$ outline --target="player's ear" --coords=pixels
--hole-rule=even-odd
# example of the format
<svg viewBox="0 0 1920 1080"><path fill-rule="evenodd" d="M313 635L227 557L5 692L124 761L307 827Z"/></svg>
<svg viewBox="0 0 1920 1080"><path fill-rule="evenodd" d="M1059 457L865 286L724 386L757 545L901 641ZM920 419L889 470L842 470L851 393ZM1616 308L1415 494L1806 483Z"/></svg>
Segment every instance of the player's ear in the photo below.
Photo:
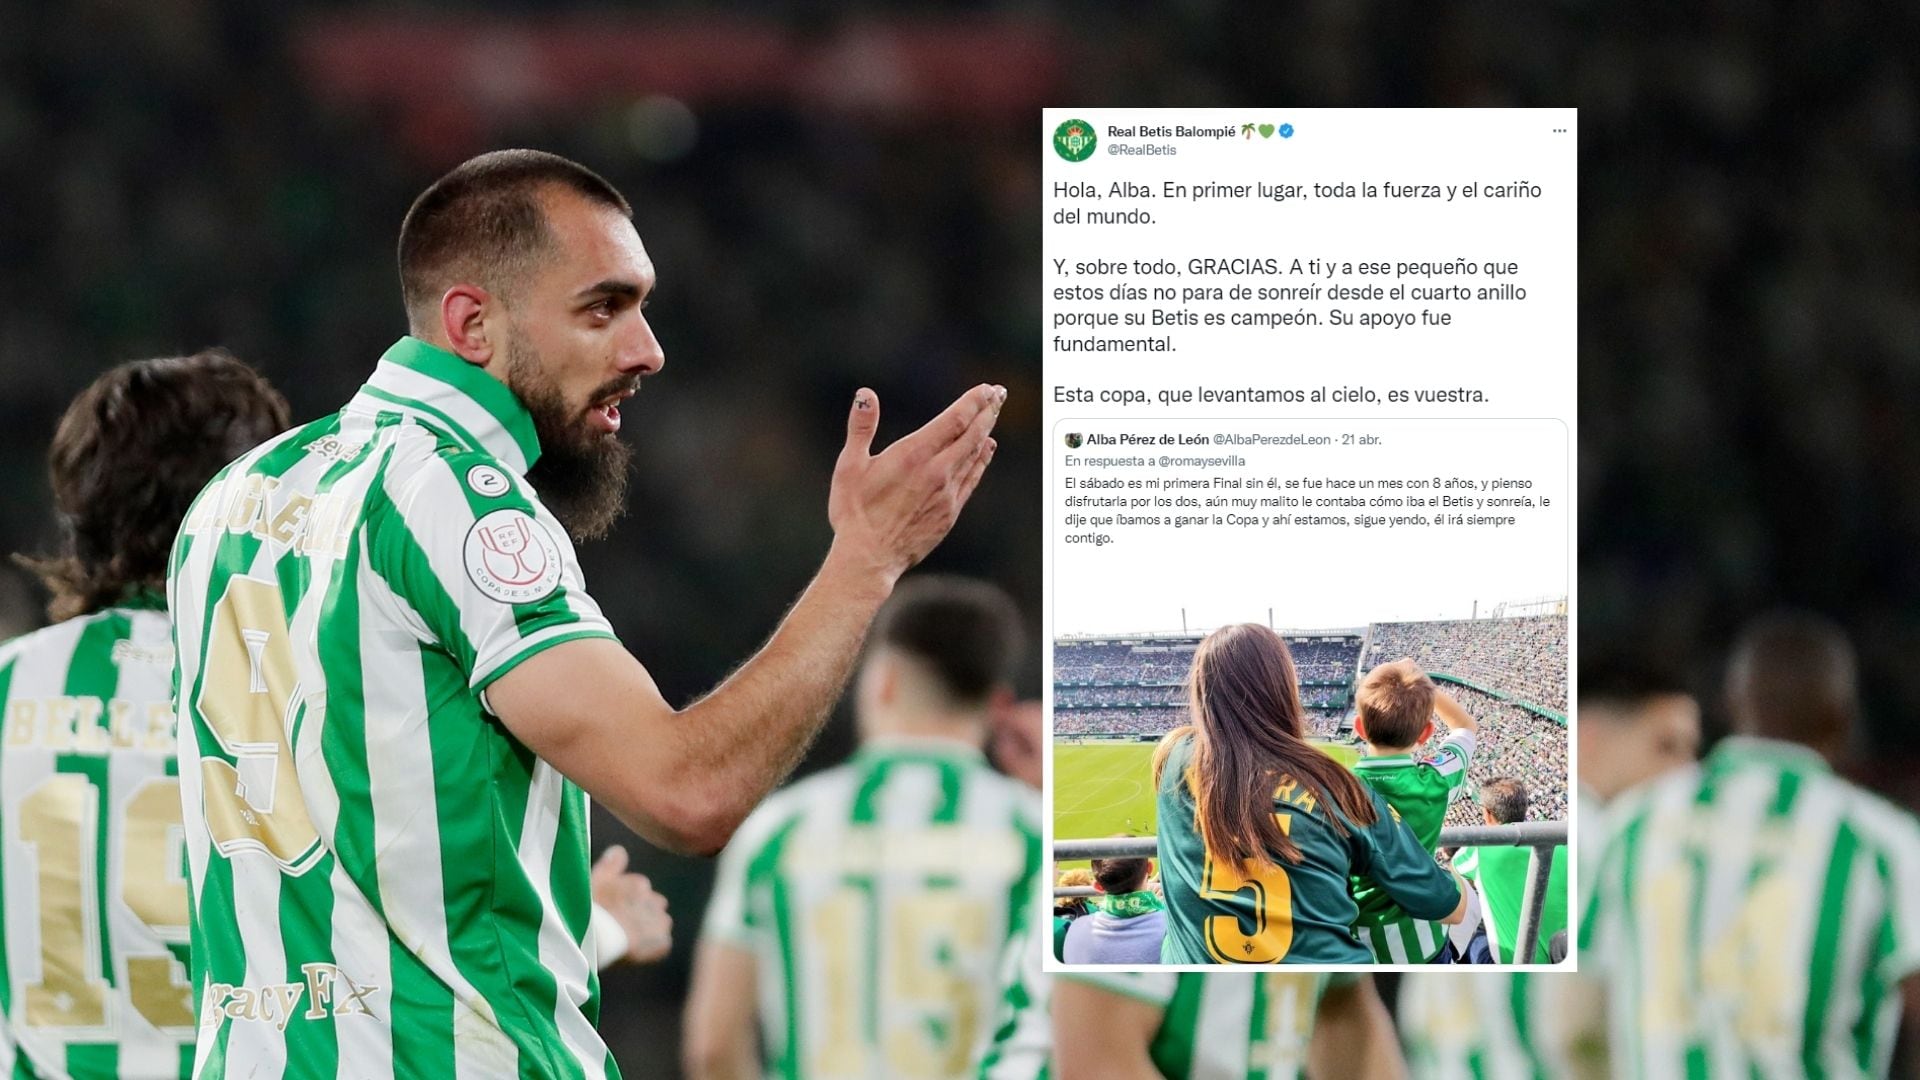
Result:
<svg viewBox="0 0 1920 1080"><path fill-rule="evenodd" d="M1415 746L1428 740L1434 732L1434 725L1430 718L1424 726L1419 738L1415 742Z"/></svg>
<svg viewBox="0 0 1920 1080"><path fill-rule="evenodd" d="M1357 712L1353 719L1353 729L1356 735L1363 741L1370 741L1366 733L1363 719Z"/></svg>
<svg viewBox="0 0 1920 1080"><path fill-rule="evenodd" d="M448 349L469 362L485 368L493 359L495 346L488 322L497 307L486 290L472 284L455 284L443 294L440 304L441 331L445 336Z"/></svg>
<svg viewBox="0 0 1920 1080"><path fill-rule="evenodd" d="M880 653L875 656L876 673L874 685L875 700L881 705L893 705L900 695L900 672L899 665L895 657L889 653Z"/></svg>

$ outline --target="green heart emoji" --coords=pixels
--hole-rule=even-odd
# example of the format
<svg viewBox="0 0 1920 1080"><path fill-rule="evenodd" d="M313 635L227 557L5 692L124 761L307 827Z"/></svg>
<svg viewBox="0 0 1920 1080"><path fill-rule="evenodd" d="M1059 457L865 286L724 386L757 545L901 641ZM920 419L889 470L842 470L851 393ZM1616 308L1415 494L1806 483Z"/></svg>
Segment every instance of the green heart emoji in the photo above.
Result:
<svg viewBox="0 0 1920 1080"><path fill-rule="evenodd" d="M1258 131L1263 138L1270 138L1274 133L1276 129L1274 124L1269 123L1265 123L1258 126Z"/></svg>

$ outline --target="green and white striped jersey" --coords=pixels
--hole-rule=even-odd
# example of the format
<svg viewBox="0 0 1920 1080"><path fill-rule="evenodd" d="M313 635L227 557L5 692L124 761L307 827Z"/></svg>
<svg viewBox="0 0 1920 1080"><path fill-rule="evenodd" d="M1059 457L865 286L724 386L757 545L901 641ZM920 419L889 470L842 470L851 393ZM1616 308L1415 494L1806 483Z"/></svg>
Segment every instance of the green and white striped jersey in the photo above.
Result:
<svg viewBox="0 0 1920 1080"><path fill-rule="evenodd" d="M1739 737L1724 739L1699 767L1673 774L1623 796L1609 808L1603 848L1580 927L1580 971L1607 979L1612 1075L1661 1077L1878 1076L1886 1074L1900 1009L1899 981L1920 969L1920 827L1910 815L1836 777L1814 752L1788 743Z"/></svg>
<svg viewBox="0 0 1920 1080"><path fill-rule="evenodd" d="M949 740L883 740L871 741L848 763L801 781L771 797L751 815L723 854L702 935L748 950L757 958L758 1010L770 1075L785 1078L964 1077L988 1041L1001 987L996 975L1009 935L1030 916L1041 853L1038 798L1029 788L990 769L980 751Z"/></svg>
<svg viewBox="0 0 1920 1080"><path fill-rule="evenodd" d="M1082 982L1114 994L1142 1001L1162 1010L1161 1024L1147 1048L1152 1063L1166 1080L1296 1080L1305 1066L1319 1001L1332 979L1352 977L1306 972L1065 972L1053 977L1043 972L1039 951L1024 933L1011 944L1003 970L1003 999L994 1038L976 1073L979 1080L1045 1080L1053 1074L1054 1043L1049 1016L1052 977Z"/></svg>
<svg viewBox="0 0 1920 1080"><path fill-rule="evenodd" d="M0 906L5 915L0 962L0 1075L12 1077L180 1078L192 1067L193 1013L187 966L188 910L180 846L180 811L170 695L172 656L167 619L155 594L49 627L0 646L0 695L5 701L4 737L0 737Z"/></svg>
<svg viewBox="0 0 1920 1080"><path fill-rule="evenodd" d="M1049 1012L1051 977L1043 969L1041 946L1033 933L1032 915L1020 921L1003 954L996 984L1003 989L993 1021L993 1033L974 1073L976 1080L1049 1080L1053 1045ZM1049 886L1044 878L1037 883L1042 891Z"/></svg>
<svg viewBox="0 0 1920 1080"><path fill-rule="evenodd" d="M1582 1033L1572 1029L1585 1020L1568 991L1579 975L1478 970L1405 973L1400 980L1398 1007L1399 1026L1411 1074L1416 1080L1553 1080L1573 1074L1573 1056L1592 1057L1600 1048L1581 1044Z"/></svg>
<svg viewBox="0 0 1920 1080"><path fill-rule="evenodd" d="M539 452L530 416L501 382L454 356L414 339L401 340L343 411L277 437L221 471L192 506L173 552L168 591L175 622L181 779L193 916L193 967L198 1006L197 1076L599 1077L618 1073L597 1031L598 980L584 940L590 920L587 806L584 794L514 738L485 707L488 684L538 651L575 638L613 635L583 585L569 538L522 478Z"/></svg>
<svg viewBox="0 0 1920 1080"><path fill-rule="evenodd" d="M1451 730L1430 756L1417 759L1410 753L1361 757L1352 770L1368 786L1379 792L1430 854L1434 853L1449 804L1462 793L1477 740L1472 730ZM1435 921L1411 918L1368 876L1354 876L1351 889L1358 909L1354 930L1380 963L1428 963L1443 950L1447 939L1447 927Z"/></svg>
<svg viewBox="0 0 1920 1080"><path fill-rule="evenodd" d="M1148 1049L1153 1063L1167 1080L1297 1080L1306 1064L1318 1003L1331 977L1325 973L1251 972L1075 972L1062 975L1163 1009L1162 1022Z"/></svg>

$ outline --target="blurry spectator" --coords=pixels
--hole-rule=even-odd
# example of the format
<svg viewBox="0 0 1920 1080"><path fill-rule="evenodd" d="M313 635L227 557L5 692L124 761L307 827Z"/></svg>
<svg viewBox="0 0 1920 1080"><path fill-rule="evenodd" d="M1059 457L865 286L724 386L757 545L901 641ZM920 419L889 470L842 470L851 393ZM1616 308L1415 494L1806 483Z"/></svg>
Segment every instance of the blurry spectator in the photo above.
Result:
<svg viewBox="0 0 1920 1080"><path fill-rule="evenodd" d="M1566 930L1569 899L1567 879L1568 854L1564 845L1552 848L1552 863L1537 936L1531 960L1515 961L1514 954L1519 935L1522 904L1528 888L1531 848L1501 845L1463 848L1454 858L1454 870L1480 886L1486 935L1492 963L1550 963L1549 944L1552 936ZM1483 784L1479 795L1485 825L1514 824L1528 819L1528 795L1526 787L1514 779L1502 777Z"/></svg>
<svg viewBox="0 0 1920 1080"><path fill-rule="evenodd" d="M1074 964L1133 964L1150 965L1160 963L1161 944L1166 931L1165 906L1161 896L1145 886L1153 865L1150 858L1092 859L1093 886L1101 893L1089 916L1075 920L1067 933L1063 950L1063 961Z"/></svg>
<svg viewBox="0 0 1920 1080"><path fill-rule="evenodd" d="M1090 898L1081 896L1069 897L1056 897L1054 901L1053 950L1056 959L1064 960L1064 944L1072 922L1088 914L1091 909ZM1073 868L1060 873L1056 884L1061 887L1093 887L1095 883L1094 872L1088 868Z"/></svg>

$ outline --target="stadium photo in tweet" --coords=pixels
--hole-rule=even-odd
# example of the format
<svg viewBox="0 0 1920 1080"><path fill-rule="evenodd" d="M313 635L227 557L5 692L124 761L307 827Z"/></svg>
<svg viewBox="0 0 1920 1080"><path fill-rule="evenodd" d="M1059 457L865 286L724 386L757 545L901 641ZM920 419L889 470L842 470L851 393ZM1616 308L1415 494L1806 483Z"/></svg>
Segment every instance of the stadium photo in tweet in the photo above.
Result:
<svg viewBox="0 0 1920 1080"><path fill-rule="evenodd" d="M1053 832L1056 867L1068 873L1074 859L1092 854L1093 887L1055 884L1062 925L1055 957L1064 964L1346 964L1511 963L1523 936L1535 962L1548 963L1554 940L1564 956L1568 903L1566 614L1504 611L1480 619L1378 622L1329 630L1281 632L1257 623L1231 624L1208 633L1116 634L1059 638L1053 649ZM1159 874L1118 895L1101 878L1117 863L1146 864L1154 858ZM1146 926L1162 931L1151 960L1139 945Z"/></svg>

